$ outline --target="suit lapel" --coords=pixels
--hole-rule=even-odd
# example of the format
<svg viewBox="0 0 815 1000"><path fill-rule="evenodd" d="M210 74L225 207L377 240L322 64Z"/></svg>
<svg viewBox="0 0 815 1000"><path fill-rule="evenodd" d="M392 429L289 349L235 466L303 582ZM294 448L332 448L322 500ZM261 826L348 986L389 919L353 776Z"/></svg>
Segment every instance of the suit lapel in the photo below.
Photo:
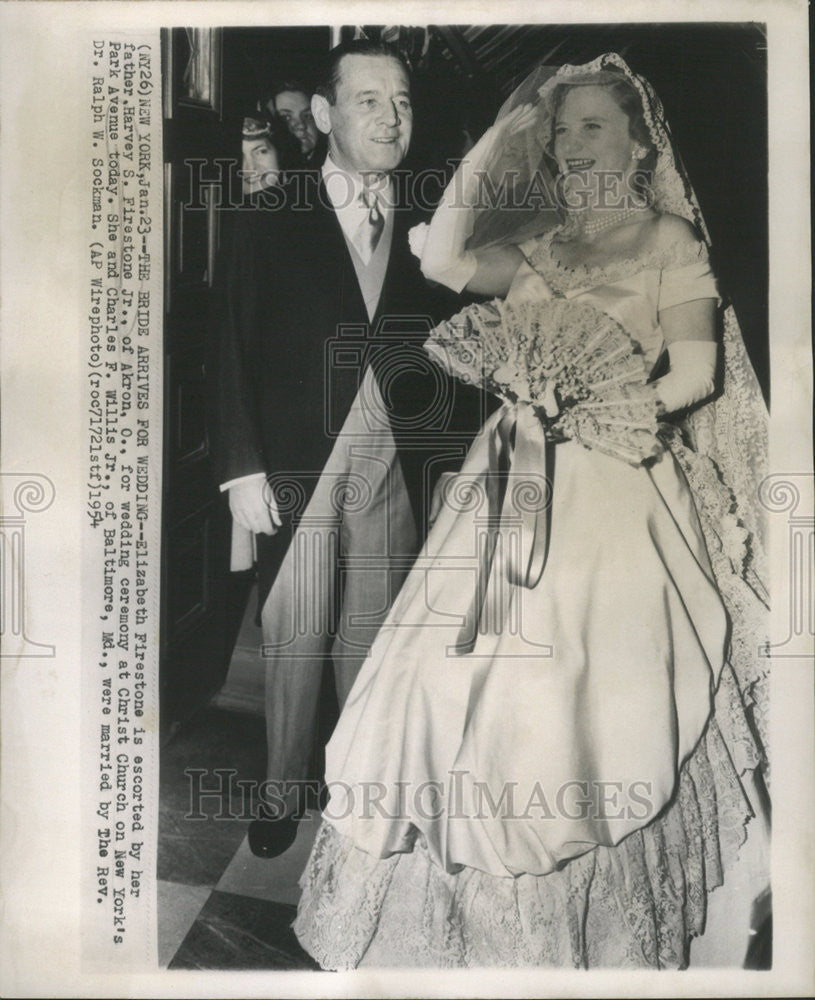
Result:
<svg viewBox="0 0 815 1000"><path fill-rule="evenodd" d="M321 175L314 211L315 233L314 238L318 240L323 239L326 250L326 266L335 272L338 283L339 301L326 302L326 308L332 311L338 322L354 323L367 321L367 314L362 293L360 289L355 270L338 217L330 202L324 182Z"/></svg>
<svg viewBox="0 0 815 1000"><path fill-rule="evenodd" d="M383 314L404 312L406 304L401 301L402 297L401 293L406 283L410 284L409 278L413 265L408 243L408 231L413 222L412 213L400 202L395 209L394 221L389 259L378 305L372 325L375 329Z"/></svg>

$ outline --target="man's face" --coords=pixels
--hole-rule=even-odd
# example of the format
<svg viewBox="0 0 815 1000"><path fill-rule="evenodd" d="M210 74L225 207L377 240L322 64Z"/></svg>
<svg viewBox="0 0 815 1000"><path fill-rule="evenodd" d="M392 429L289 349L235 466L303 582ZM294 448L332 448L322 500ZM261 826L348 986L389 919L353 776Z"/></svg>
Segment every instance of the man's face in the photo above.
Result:
<svg viewBox="0 0 815 1000"><path fill-rule="evenodd" d="M409 146L412 128L412 112L409 83L404 67L397 59L384 55L349 54L340 61L340 78L336 90L336 103L332 106L324 98L314 97L312 104L319 129L327 133L330 155L339 168L358 173L387 172L393 169L404 159Z"/></svg>
<svg viewBox="0 0 815 1000"><path fill-rule="evenodd" d="M311 110L310 101L307 95L300 91L283 91L274 97L274 109L279 116L284 119L290 131L300 143L301 151L305 156L315 149L319 134Z"/></svg>

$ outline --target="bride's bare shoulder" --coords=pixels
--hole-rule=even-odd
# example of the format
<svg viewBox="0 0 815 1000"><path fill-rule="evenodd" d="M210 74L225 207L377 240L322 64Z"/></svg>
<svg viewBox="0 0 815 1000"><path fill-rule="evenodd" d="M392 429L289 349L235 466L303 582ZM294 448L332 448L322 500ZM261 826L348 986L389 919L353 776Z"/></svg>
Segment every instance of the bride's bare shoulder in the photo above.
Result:
<svg viewBox="0 0 815 1000"><path fill-rule="evenodd" d="M673 247L689 247L699 243L700 239L693 225L686 219L677 215L667 213L656 216L653 221L653 238L655 249L667 249Z"/></svg>

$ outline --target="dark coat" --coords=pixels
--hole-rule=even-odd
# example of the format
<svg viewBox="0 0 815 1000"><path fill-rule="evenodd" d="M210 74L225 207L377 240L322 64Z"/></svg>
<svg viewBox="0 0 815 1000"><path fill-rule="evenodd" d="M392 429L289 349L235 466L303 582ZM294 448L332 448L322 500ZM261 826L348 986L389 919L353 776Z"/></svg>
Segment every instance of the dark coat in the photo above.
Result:
<svg viewBox="0 0 815 1000"><path fill-rule="evenodd" d="M234 213L231 241L222 264L216 330L217 415L214 447L219 483L261 471L276 478L291 478L301 484L301 503L293 513L295 521L311 494L355 395L367 364L372 366L389 407L388 411L410 499L423 537L426 512L434 481L442 470L457 468L489 408L482 395L445 375L420 349L431 328L461 306L450 292L428 286L408 245L407 232L420 218L406 206L396 209L389 262L376 316L370 324L356 274L338 221L319 174L311 172L284 189L271 189L255 210Z"/></svg>

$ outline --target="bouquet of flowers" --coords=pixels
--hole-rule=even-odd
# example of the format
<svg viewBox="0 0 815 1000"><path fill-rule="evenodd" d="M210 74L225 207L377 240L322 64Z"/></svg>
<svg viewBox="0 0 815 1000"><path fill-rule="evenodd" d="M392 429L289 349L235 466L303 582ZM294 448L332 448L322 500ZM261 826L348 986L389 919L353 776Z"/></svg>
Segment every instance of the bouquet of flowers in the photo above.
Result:
<svg viewBox="0 0 815 1000"><path fill-rule="evenodd" d="M664 449L660 439L656 392L648 377L641 348L616 320L589 304L556 298L513 306L500 299L469 306L435 329L424 346L432 358L454 377L489 390L509 402L528 402L535 407L551 440L571 439L637 466Z"/></svg>

